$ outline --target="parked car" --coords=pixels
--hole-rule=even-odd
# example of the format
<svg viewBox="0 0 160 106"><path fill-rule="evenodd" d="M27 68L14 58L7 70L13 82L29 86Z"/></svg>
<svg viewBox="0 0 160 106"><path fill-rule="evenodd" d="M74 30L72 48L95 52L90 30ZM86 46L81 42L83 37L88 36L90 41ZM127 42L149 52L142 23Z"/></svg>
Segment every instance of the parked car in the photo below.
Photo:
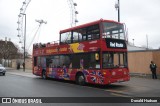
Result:
<svg viewBox="0 0 160 106"><path fill-rule="evenodd" d="M6 71L5 66L4 68L2 64L0 64L0 75L5 75Z"/></svg>

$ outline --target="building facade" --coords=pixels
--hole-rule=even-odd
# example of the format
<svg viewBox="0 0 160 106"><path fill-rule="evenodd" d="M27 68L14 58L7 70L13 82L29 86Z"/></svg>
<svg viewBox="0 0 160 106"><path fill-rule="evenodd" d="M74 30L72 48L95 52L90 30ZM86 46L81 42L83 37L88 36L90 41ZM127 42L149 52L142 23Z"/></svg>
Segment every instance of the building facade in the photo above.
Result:
<svg viewBox="0 0 160 106"><path fill-rule="evenodd" d="M151 61L155 61L153 62L157 64L157 74L160 75L160 50L142 50L140 51L129 51L128 54L128 61L130 72L131 73L132 73L147 74L145 75L150 74L151 74L150 67L150 65Z"/></svg>

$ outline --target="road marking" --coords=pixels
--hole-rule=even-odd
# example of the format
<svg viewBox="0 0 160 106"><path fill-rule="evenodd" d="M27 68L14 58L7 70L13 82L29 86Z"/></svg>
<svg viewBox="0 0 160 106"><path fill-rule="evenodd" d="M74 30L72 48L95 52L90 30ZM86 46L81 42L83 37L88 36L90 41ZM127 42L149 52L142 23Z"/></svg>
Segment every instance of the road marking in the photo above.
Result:
<svg viewBox="0 0 160 106"><path fill-rule="evenodd" d="M116 93L111 93L111 95L122 97L133 97L131 96L125 95Z"/></svg>
<svg viewBox="0 0 160 106"><path fill-rule="evenodd" d="M108 89L104 91L112 92L121 93L125 93L127 91L125 90L114 90Z"/></svg>
<svg viewBox="0 0 160 106"><path fill-rule="evenodd" d="M123 97L133 97L128 93L127 92L129 91L125 90L115 90L107 89L109 90L104 90L110 92L111 92L112 95L115 95Z"/></svg>

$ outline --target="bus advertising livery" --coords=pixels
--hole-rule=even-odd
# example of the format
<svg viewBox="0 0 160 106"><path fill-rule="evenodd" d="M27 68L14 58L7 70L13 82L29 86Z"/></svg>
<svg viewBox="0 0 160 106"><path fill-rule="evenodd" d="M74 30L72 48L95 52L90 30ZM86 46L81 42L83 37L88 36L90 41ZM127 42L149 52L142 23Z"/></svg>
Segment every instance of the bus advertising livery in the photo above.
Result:
<svg viewBox="0 0 160 106"><path fill-rule="evenodd" d="M59 42L48 43L44 44L38 43L33 45L33 74L38 76L42 76L43 79L50 78L60 79L67 80L76 81L77 84L83 85L86 83L105 85L117 82L122 82L131 80L130 79L128 66L127 55L127 47L126 43L124 25L121 23L109 20L100 19L100 20L81 25L60 31L60 38Z"/></svg>

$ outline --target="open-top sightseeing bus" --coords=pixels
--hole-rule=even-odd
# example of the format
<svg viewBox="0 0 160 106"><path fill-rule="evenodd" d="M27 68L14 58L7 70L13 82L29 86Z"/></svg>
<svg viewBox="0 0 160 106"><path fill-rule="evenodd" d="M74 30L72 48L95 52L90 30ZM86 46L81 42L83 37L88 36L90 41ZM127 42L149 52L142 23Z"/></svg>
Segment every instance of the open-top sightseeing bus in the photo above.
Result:
<svg viewBox="0 0 160 106"><path fill-rule="evenodd" d="M127 61L127 47L126 43L125 36L124 24L110 20L106 20L100 19L100 20L92 22L60 31L60 39L58 43L56 42L44 44L39 43L33 45L33 74L40 76L45 79L46 78L52 78L68 80L76 81L78 84L83 85L86 83L106 85L106 84L110 84L116 82L130 81L129 71Z"/></svg>

